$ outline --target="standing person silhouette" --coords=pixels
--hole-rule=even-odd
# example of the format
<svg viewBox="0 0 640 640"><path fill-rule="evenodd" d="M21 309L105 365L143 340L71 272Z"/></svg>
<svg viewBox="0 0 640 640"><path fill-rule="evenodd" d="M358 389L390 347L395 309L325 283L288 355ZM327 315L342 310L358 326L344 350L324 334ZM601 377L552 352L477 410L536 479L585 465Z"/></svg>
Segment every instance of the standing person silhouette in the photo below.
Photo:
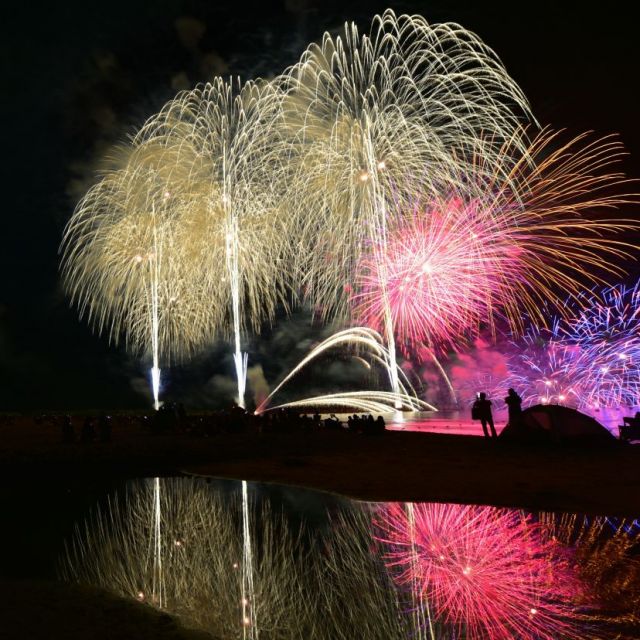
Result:
<svg viewBox="0 0 640 640"><path fill-rule="evenodd" d="M477 399L475 402L472 409L472 413L480 420L485 437L491 437L496 438L497 434L494 425L491 406L492 402L488 400L485 392L480 392ZM489 426L491 433L487 427L487 424Z"/></svg>
<svg viewBox="0 0 640 640"><path fill-rule="evenodd" d="M504 400L508 408L508 424L513 425L519 422L522 411L522 399L519 395L513 388L509 388L507 397Z"/></svg>

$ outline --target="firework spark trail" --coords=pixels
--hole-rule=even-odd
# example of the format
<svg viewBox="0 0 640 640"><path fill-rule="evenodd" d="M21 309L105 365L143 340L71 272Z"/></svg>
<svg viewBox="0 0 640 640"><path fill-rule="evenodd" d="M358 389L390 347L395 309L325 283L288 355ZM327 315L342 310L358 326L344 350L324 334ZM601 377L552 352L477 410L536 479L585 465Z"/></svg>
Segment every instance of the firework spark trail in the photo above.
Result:
<svg viewBox="0 0 640 640"><path fill-rule="evenodd" d="M301 286L322 317L347 316L348 302L345 283L351 283L356 259L366 242L385 244L388 211L400 193L403 199L418 194L436 195L463 173L474 155L480 154L492 161L492 171L510 172L508 157L499 150L504 140L520 140L522 154L527 148L516 111L525 118L530 115L526 100L493 52L473 34L454 24L429 25L421 16L396 15L390 10L375 18L369 36L360 35L356 26L348 23L341 38L325 34L320 45L311 45L298 63L279 78L284 92L284 124L294 141L290 203L292 210L308 210L297 231L305 254L299 269ZM394 353L392 318L385 302L384 331L390 356ZM383 277L380 287L384 298L385 286ZM393 378L394 391L399 391L397 381Z"/></svg>
<svg viewBox="0 0 640 640"><path fill-rule="evenodd" d="M544 541L530 521L518 513L489 507L431 504L414 505L412 521L402 504L390 504L378 515L379 539L387 548L387 563L400 585L418 585L420 592L431 604L435 618L445 620L467 639L516 637L526 639L584 638L583 630L578 631L571 622L572 610L570 603L580 591L580 585L572 576L566 563L558 554L555 546Z"/></svg>
<svg viewBox="0 0 640 640"><path fill-rule="evenodd" d="M153 533L153 566L152 589L152 598L154 603L160 608L165 607L165 594L164 575L162 563L163 552L162 537L162 518L161 507L160 484L160 478L154 478L153 483L153 523L152 527Z"/></svg>
<svg viewBox="0 0 640 640"><path fill-rule="evenodd" d="M359 392L344 392L311 397L300 400L287 402L270 408L272 410L287 408L296 408L309 409L324 408L334 410L339 407L346 411L354 410L374 414L384 414L395 413L399 404L401 409L412 412L431 411L438 411L435 407L410 395L398 394L393 392L371 391L363 391Z"/></svg>
<svg viewBox="0 0 640 640"><path fill-rule="evenodd" d="M522 330L523 310L537 325L546 326L549 320L544 311L550 307L561 308L567 296L574 297L580 294L588 283L602 282L601 272L612 276L623 271L611 261L617 258L628 260L634 246L615 236L639 228L636 220L610 217L608 212L630 204L638 204L638 194L630 191L633 181L614 169L625 154L623 146L615 136L591 138L586 133L562 142L560 132L544 130L533 140L525 157L517 162L507 183L497 178L484 184L486 216L501 228L505 250L510 247L518 247L517 267L512 280L496 294L492 303L508 320L515 334ZM503 152L512 156L512 147L508 142ZM486 169L480 169L479 175L486 175Z"/></svg>
<svg viewBox="0 0 640 640"><path fill-rule="evenodd" d="M241 352L240 306L240 290L238 258L239 249L238 244L238 238L237 221L232 219L231 229L227 230L227 266L229 273L232 302L233 329L235 349L234 356L234 360L238 390L236 401L240 407L245 408L245 403L244 398L246 385L248 354Z"/></svg>
<svg viewBox="0 0 640 640"><path fill-rule="evenodd" d="M158 294L159 274L159 270L161 262L160 253L160 248L157 241L157 230L154 224L154 245L153 256L151 260L152 267L151 268L150 297L151 325L151 339L152 359L153 365L151 370L152 386L152 392L154 400L154 407L157 412L160 407L159 397L160 391L160 381L161 371L159 365L159 298Z"/></svg>
<svg viewBox="0 0 640 640"><path fill-rule="evenodd" d="M374 330L364 327L356 327L336 332L320 343L305 356L269 394L256 410L256 414L264 411L275 394L290 380L305 367L328 350L347 345L361 350L358 358L366 357L382 365L388 373L390 366L397 370L396 377L399 387L399 392L368 391L346 392L314 397L282 404L271 408L297 407L332 406L356 407L360 410L375 413L388 413L391 407L405 407L412 411L435 410L435 408L417 398L414 390L405 375L395 362L391 366L389 355L380 335ZM393 377L388 374L391 381Z"/></svg>
<svg viewBox="0 0 640 640"><path fill-rule="evenodd" d="M242 584L241 594L242 600L242 612L243 638L252 640L256 640L259 636L256 617L256 612L253 558L251 540L251 533L249 523L249 512L248 483L242 480L242 516L243 538Z"/></svg>

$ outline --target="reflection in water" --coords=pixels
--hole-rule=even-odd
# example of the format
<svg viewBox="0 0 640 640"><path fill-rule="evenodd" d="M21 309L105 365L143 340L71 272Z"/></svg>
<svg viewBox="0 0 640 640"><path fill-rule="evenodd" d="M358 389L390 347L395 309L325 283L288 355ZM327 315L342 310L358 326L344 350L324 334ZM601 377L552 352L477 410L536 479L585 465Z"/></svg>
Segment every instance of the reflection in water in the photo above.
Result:
<svg viewBox="0 0 640 640"><path fill-rule="evenodd" d="M513 510L451 504L427 504L414 505L411 513L401 504L389 504L376 515L385 559L398 585L417 590L439 616L455 630L455 636L472 639L491 638L532 638L585 637L575 629L572 604L584 588L570 570L569 555L560 546L545 538L530 517Z"/></svg>
<svg viewBox="0 0 640 640"><path fill-rule="evenodd" d="M255 608L253 604L255 601L255 592L253 580L253 561L251 528L249 522L250 515L249 510L248 483L244 479L241 483L242 489L242 535L243 545L242 568L242 586L241 591L243 638L253 640L258 636Z"/></svg>
<svg viewBox="0 0 640 640"><path fill-rule="evenodd" d="M132 484L124 497L111 497L105 508L96 511L74 535L60 564L64 579L93 584L165 609L220 638L351 640L394 640L407 639L452 640L637 638L640 585L640 563L636 557L636 529L605 519L553 514L528 515L514 510L459 505L417 504L352 505L325 513L322 527L300 525L267 504L245 503L251 518L243 519L241 502L200 479L160 479L162 491L154 492L154 481ZM246 532L251 540L253 595L248 596L246 589ZM162 534L161 558L157 559L156 514ZM159 559L162 566L162 603L156 585ZM242 531L248 521L251 531Z"/></svg>
<svg viewBox="0 0 640 640"><path fill-rule="evenodd" d="M165 610L177 614L191 625L205 629L222 638L242 638L247 631L241 616L248 605L242 601L243 565L242 505L236 494L228 501L203 481L183 479L161 479L160 501L162 539L163 603ZM64 578L103 587L118 594L137 598L154 606L161 604L153 594L154 572L153 481L133 484L124 498L112 497L105 508L96 511L83 527L78 529L62 560L61 573ZM300 552L297 538L291 534L283 516L255 508L250 525L260 524L259 529L253 526L251 533L254 544L254 601L249 608L260 622L260 637L304 638L304 616L290 615L299 609L302 601L305 554Z"/></svg>
<svg viewBox="0 0 640 640"><path fill-rule="evenodd" d="M542 513L540 519L544 534L550 539L563 546L574 550L574 572L587 587L580 610L590 612L600 620L612 623L625 623L631 626L640 624L640 570L638 522L604 518L590 518L573 514Z"/></svg>
<svg viewBox="0 0 640 640"><path fill-rule="evenodd" d="M162 548L162 529L161 506L161 487L160 478L156 477L153 481L153 512L152 516L153 524L153 566L152 589L152 600L160 608L165 607L164 586L164 576L162 564L163 557Z"/></svg>

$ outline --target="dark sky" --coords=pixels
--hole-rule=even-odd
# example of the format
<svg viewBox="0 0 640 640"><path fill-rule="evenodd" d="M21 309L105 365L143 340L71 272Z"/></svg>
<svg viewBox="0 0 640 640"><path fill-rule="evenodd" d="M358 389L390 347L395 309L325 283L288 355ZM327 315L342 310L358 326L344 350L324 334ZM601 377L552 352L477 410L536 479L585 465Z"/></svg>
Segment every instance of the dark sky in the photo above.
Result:
<svg viewBox="0 0 640 640"><path fill-rule="evenodd" d="M631 155L625 168L632 176L639 176L640 138L637 125L638 39L633 18L618 3L600 4L597 12L575 3L541 2L499 4L491 2L336 2L332 0L289 0L252 6L242 2L115 0L104 3L77 3L70 0L39 8L31 2L4 15L2 113L4 148L0 306L0 410L144 406L142 365L91 332L69 308L57 282L58 248L62 228L72 211L79 193L88 185L102 150L123 137L183 86L205 80L214 72L240 74L245 78L276 73L295 61L308 41L319 39L325 29L336 29L346 20L355 20L365 32L373 15L389 6L399 12L420 13L432 22L455 21L479 34L498 54L530 100L540 122L577 133L589 129L600 133L619 132ZM213 355L173 374L174 394L187 393L232 365L219 348Z"/></svg>

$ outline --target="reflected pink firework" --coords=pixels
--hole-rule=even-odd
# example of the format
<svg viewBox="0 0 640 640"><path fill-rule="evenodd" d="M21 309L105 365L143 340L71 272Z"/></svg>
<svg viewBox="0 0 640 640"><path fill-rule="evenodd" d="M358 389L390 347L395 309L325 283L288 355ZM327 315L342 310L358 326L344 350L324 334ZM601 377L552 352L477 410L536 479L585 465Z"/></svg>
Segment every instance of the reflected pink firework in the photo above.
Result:
<svg viewBox="0 0 640 640"><path fill-rule="evenodd" d="M476 332L483 321L492 320L494 307L499 306L505 288L517 274L519 247L515 244L505 245L499 219L486 215L476 201L466 204L459 198L453 197L441 203L414 205L412 214L399 219L380 240L363 253L357 268L356 291L352 296L354 314L358 321L382 331L385 326L385 314L388 307L396 335L402 344L421 343L434 347L452 346L461 336Z"/></svg>
<svg viewBox="0 0 640 640"><path fill-rule="evenodd" d="M572 574L567 555L556 542L545 540L530 519L517 511L488 507L428 503L409 505L395 503L381 510L378 517L379 539L386 549L386 562L398 584L414 590L429 606L435 621L453 626L457 630L455 637L463 637L469 640L518 638L522 640L557 640L561 638L585 638L583 629L579 633L571 619L572 610L571 603L582 591L578 579Z"/></svg>

